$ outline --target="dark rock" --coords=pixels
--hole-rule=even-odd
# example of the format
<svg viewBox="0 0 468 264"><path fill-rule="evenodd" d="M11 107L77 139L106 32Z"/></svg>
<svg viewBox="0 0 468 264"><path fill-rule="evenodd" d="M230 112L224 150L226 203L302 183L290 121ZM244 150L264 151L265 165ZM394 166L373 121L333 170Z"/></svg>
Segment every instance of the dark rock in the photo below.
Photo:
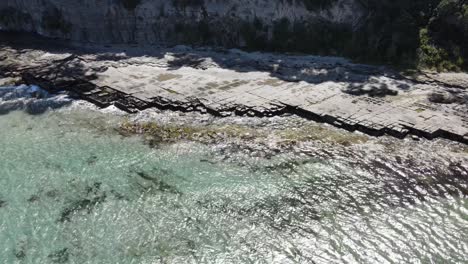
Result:
<svg viewBox="0 0 468 264"><path fill-rule="evenodd" d="M20 250L15 251L15 257L20 260L24 259L26 256L26 254L24 250L22 249L18 249Z"/></svg>
<svg viewBox="0 0 468 264"><path fill-rule="evenodd" d="M436 93L431 93L428 97L428 99L430 102L442 104L450 104L455 103L460 100L459 99L458 97L450 93L442 92L434 92Z"/></svg>

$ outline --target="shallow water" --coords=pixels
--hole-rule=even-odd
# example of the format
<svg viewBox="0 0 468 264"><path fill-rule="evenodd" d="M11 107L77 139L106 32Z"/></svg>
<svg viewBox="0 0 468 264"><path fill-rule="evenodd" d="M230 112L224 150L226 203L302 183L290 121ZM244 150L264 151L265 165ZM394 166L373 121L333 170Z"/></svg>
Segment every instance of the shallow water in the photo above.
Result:
<svg viewBox="0 0 468 264"><path fill-rule="evenodd" d="M452 154L426 142L406 144L394 143L392 152L384 153L378 147L325 147L317 145L305 152L285 152L266 159L235 151L220 151L220 144L203 144L183 141L150 148L141 137L123 137L114 130L121 118L91 110L71 109L45 112L34 116L23 111L9 111L0 118L0 263L377 263L466 263L468 259L468 181L466 153Z"/></svg>

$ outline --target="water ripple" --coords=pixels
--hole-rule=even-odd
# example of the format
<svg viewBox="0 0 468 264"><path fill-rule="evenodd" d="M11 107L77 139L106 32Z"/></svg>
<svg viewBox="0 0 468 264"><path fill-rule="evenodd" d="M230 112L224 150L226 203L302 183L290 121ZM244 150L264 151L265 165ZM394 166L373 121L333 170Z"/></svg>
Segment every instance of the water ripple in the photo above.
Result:
<svg viewBox="0 0 468 264"><path fill-rule="evenodd" d="M427 143L416 146L394 143L391 151L382 151L384 147L371 143L357 147L315 145L305 146L302 150L282 153L268 158L255 157L226 145L214 146L186 142L150 147L139 137L123 137L111 129L105 117L76 112L49 112L41 116L32 116L18 111L0 117L0 133L0 236L0 263L29 262L49 263L59 261L74 263L380 263L466 263L468 248L468 156L451 153Z"/></svg>

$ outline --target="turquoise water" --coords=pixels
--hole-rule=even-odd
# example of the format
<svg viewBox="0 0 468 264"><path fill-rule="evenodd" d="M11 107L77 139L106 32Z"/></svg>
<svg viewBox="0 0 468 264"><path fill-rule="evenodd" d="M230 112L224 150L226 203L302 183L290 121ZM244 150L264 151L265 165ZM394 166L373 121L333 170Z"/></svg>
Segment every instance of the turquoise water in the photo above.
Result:
<svg viewBox="0 0 468 264"><path fill-rule="evenodd" d="M219 146L187 142L150 147L139 137L123 137L114 130L120 119L112 115L89 110L64 110L32 115L22 111L12 111L0 117L0 263L388 263L466 263L468 259L468 185L465 153L453 158L436 154L425 157L418 155L418 149L406 149L397 155L382 155L366 150L343 148L334 150L317 148L314 154L283 153L270 159L256 158L237 152L219 152Z"/></svg>

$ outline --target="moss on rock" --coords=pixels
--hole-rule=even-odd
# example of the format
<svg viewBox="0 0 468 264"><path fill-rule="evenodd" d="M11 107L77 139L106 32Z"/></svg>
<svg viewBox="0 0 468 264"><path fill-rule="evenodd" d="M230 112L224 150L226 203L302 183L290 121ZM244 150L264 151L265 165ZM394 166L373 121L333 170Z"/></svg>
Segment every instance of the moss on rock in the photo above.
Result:
<svg viewBox="0 0 468 264"><path fill-rule="evenodd" d="M368 136L335 129L313 124L300 127L301 128L275 129L260 129L248 126L234 125L211 125L207 126L187 125L165 125L152 122L140 122L123 121L118 129L120 133L127 136L134 135L143 135L147 143L153 146L164 143L171 143L180 140L186 140L207 143L212 143L225 142L226 140L267 141L269 137L279 144L283 144L294 145L301 142L312 141L316 141L347 146L364 143L370 138Z"/></svg>

